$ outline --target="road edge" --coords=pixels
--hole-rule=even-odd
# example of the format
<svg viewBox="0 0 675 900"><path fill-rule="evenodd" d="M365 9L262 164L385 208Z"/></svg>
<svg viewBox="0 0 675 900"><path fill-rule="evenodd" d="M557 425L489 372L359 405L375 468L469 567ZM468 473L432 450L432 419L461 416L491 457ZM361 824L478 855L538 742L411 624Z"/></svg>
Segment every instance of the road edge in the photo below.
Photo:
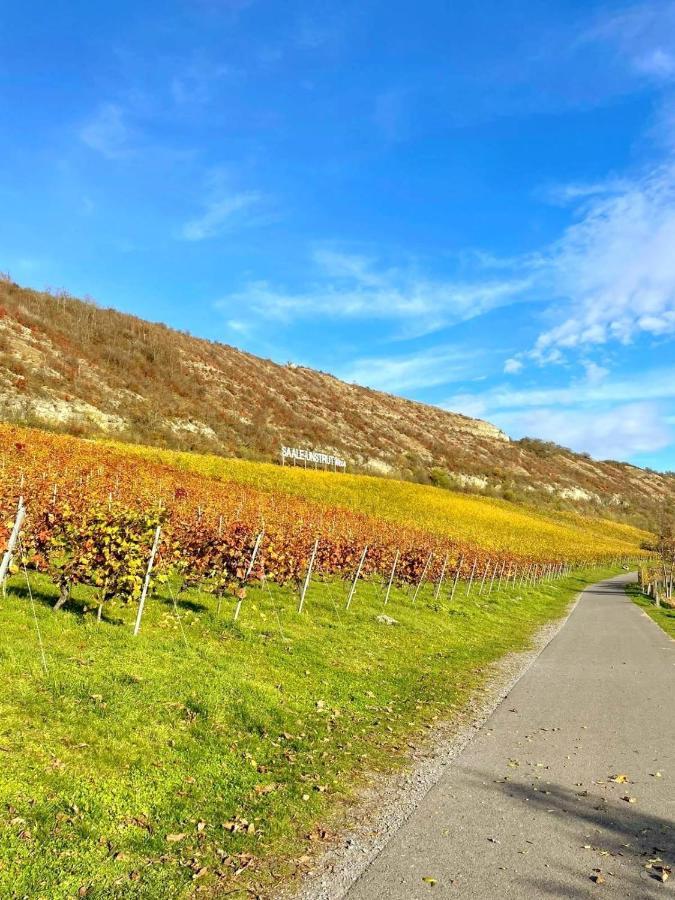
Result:
<svg viewBox="0 0 675 900"><path fill-rule="evenodd" d="M494 664L492 674L486 684L478 690L454 721L441 723L432 730L423 755L412 759L412 766L404 772L378 776L361 795L354 807L353 815L359 823L340 835L339 843L333 845L318 857L299 885L289 886L273 895L278 900L341 900L364 873L400 828L409 820L430 790L439 782L448 767L465 749L494 712L562 629L576 609L585 591L596 585L589 584L575 595L564 615L546 624L533 635L530 649L516 653L510 653Z"/></svg>

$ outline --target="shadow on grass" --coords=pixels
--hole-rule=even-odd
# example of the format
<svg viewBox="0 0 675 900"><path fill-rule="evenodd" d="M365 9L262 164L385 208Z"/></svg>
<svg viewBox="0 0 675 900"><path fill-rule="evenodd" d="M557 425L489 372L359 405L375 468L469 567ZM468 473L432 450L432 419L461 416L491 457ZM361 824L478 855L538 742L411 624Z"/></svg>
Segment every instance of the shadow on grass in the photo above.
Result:
<svg viewBox="0 0 675 900"><path fill-rule="evenodd" d="M210 608L205 604L185 597L181 597L174 592L175 606L180 609L196 613L201 612L207 612ZM174 600L170 595L166 595L162 593L152 593L153 601L158 602L173 609L174 607Z"/></svg>
<svg viewBox="0 0 675 900"><path fill-rule="evenodd" d="M22 600L29 601L31 594L35 602L52 610L55 616L62 615L70 613L80 619L96 617L97 613L97 604L93 598L84 598L73 592L66 605L58 610L54 610L54 605L59 597L56 591L45 590L31 578L30 581L30 594L26 583L12 584L8 589L12 594ZM101 617L102 622L116 625L125 624L125 619L118 617L114 617L109 606L104 604Z"/></svg>

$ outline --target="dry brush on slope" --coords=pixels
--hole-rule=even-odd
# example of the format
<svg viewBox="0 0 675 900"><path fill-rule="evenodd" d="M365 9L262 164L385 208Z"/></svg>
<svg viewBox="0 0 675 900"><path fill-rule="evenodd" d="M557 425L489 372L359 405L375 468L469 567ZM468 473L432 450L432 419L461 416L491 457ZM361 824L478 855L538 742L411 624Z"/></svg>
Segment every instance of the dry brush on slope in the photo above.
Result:
<svg viewBox="0 0 675 900"><path fill-rule="evenodd" d="M164 447L265 460L276 459L281 442L338 451L353 469L486 494L538 506L591 511L651 528L675 505L675 478L612 462L601 463L541 441L513 441L489 423L344 382L324 373L291 364L282 366L219 343L209 341L67 296L27 290L6 279L0 282L0 414L8 420L54 428L78 435L106 436Z"/></svg>

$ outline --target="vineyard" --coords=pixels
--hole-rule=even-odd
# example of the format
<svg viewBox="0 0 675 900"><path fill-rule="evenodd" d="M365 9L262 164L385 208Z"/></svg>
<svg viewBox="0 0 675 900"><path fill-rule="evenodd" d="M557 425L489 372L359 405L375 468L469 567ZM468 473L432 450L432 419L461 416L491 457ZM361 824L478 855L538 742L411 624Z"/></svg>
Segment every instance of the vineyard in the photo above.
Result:
<svg viewBox="0 0 675 900"><path fill-rule="evenodd" d="M564 514L557 521L497 502L455 495L439 489L363 477L335 478L325 473L288 470L267 465L94 443L5 426L0 431L3 449L0 506L5 524L0 540L6 541L20 496L28 513L22 537L23 554L31 568L50 573L60 587L62 606L74 585L87 582L99 590L101 603L114 599L136 600L140 595L147 557L158 525L161 534L154 566L158 578L177 573L186 585L203 582L223 600L242 601L249 582L301 583L310 568L316 577L378 577L409 585L500 573L501 578L536 577L562 570L566 565L607 561L636 554L646 534L628 526Z"/></svg>
<svg viewBox="0 0 675 900"><path fill-rule="evenodd" d="M402 765L436 720L456 717L502 655L525 648L537 626L563 613L571 598L588 580L646 554L639 546L648 536L630 527L565 514L555 520L506 504L393 481L328 474L82 440L0 425L1 548L13 547L0 605L0 666L4 686L0 704L0 895L60 898L79 896L131 897L273 896L275 887L307 869L313 851L330 841L365 774Z"/></svg>

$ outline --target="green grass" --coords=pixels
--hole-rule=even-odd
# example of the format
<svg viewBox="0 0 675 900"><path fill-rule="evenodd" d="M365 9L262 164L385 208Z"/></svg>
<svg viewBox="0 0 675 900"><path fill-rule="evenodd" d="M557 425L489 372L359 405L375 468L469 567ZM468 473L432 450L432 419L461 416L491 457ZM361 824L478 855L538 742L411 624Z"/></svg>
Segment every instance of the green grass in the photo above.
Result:
<svg viewBox="0 0 675 900"><path fill-rule="evenodd" d="M626 586L626 590L632 600L646 612L670 637L675 639L675 608L662 607L656 607L653 600L643 593L638 584L630 584Z"/></svg>
<svg viewBox="0 0 675 900"><path fill-rule="evenodd" d="M86 605L87 593L80 588L72 610L55 613L49 608L56 591L46 578L31 574L35 620L23 576L13 575L0 611L0 896L37 898L104 897L182 898L199 888L209 897L248 884L265 893L272 884L289 877L318 825L340 822L340 812L368 773L404 765L407 741L421 741L432 721L451 718L489 673L489 665L509 651L524 649L537 626L564 613L572 597L587 583L610 573L596 570L532 589L509 588L498 595L458 592L451 604L446 595L436 604L428 587L413 606L409 592L396 590L386 610L400 625L384 626L374 618L382 609L382 596L377 585L360 583L350 611L345 612L345 583L312 584L303 615L296 614L297 599L288 590L252 588L236 625L229 602L217 617L213 597L193 591L180 596L177 615L165 586L149 599L140 637L131 637L134 609L112 606L100 625ZM49 672L42 670L35 618L41 633ZM254 825L232 832L223 823L245 821Z"/></svg>

